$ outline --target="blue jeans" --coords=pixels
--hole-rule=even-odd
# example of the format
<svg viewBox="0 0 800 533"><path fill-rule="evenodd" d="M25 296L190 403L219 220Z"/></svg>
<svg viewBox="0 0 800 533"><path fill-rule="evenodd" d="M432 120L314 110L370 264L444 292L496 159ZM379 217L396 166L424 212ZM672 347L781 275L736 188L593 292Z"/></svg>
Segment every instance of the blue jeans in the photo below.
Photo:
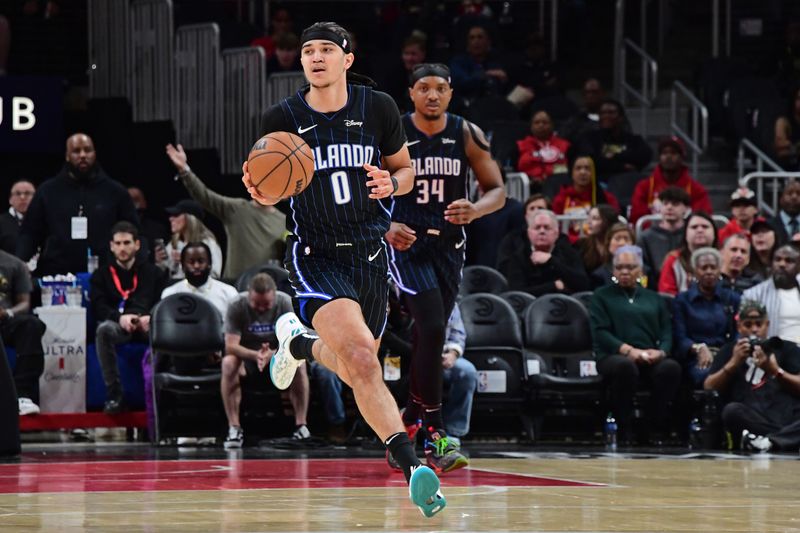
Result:
<svg viewBox="0 0 800 533"><path fill-rule="evenodd" d="M327 421L330 425L339 425L346 423L346 415L341 393L342 393L342 383L339 377L333 372L317 362L312 362L308 368L311 379L316 381L318 391L321 396L324 409Z"/></svg>
<svg viewBox="0 0 800 533"><path fill-rule="evenodd" d="M710 368L704 368L702 369L698 367L696 358L695 358L688 362L688 373L691 378L694 389L702 389L705 380L709 373Z"/></svg>
<svg viewBox="0 0 800 533"><path fill-rule="evenodd" d="M460 438L468 434L474 393L477 389L478 374L475 366L463 357L459 357L452 368L443 370L443 379L445 386L449 386L449 393L443 405L442 412L445 424L445 428L448 434Z"/></svg>

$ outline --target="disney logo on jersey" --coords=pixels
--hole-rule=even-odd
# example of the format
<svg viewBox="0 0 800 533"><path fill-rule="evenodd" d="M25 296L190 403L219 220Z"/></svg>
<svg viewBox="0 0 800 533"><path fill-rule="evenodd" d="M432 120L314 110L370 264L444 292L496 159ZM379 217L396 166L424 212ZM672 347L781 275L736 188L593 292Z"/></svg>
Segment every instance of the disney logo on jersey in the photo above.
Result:
<svg viewBox="0 0 800 533"><path fill-rule="evenodd" d="M363 122L359 121L349 120L345 120L345 126L349 127L354 126L362 127L363 126Z"/></svg>
<svg viewBox="0 0 800 533"><path fill-rule="evenodd" d="M442 137L441 139L441 143L444 144L455 144L456 142L456 140L454 139Z"/></svg>

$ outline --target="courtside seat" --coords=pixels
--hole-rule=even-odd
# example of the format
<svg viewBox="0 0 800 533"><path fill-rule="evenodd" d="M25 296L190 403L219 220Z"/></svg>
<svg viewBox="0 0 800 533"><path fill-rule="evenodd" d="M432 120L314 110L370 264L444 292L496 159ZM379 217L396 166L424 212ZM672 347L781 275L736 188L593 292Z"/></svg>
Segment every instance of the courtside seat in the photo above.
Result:
<svg viewBox="0 0 800 533"><path fill-rule="evenodd" d="M224 435L227 425L220 393L220 378L219 364L209 363L216 353L224 349L223 322L219 312L208 300L192 294L180 293L165 298L153 309L150 337L154 368L153 393L155 420L154 442L158 443L164 438L181 436L196 437Z"/></svg>
<svg viewBox="0 0 800 533"><path fill-rule="evenodd" d="M459 291L462 296L477 293L486 293L499 294L508 290L508 282L503 274L490 267L481 265L472 265L464 268L462 280Z"/></svg>

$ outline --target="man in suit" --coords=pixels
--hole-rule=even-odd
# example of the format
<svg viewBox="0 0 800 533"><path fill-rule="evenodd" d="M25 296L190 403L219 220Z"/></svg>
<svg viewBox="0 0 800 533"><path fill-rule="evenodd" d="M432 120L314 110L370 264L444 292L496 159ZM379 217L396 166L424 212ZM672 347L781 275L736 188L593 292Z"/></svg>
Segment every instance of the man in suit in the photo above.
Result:
<svg viewBox="0 0 800 533"><path fill-rule="evenodd" d="M767 222L775 229L776 241L776 245L780 246L792 240L793 236L800 231L800 181L795 180L791 180L786 183L781 193L779 201L780 211Z"/></svg>

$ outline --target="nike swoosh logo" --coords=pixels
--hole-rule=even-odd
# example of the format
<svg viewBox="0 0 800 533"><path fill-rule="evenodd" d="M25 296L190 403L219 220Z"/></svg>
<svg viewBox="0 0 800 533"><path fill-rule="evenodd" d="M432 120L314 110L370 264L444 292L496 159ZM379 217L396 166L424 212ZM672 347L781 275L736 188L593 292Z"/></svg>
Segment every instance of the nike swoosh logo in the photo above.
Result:
<svg viewBox="0 0 800 533"><path fill-rule="evenodd" d="M368 260L371 262L380 254L381 250L380 247L375 253L368 256Z"/></svg>
<svg viewBox="0 0 800 533"><path fill-rule="evenodd" d="M422 141L418 140L413 140L415 141L406 142L405 146L408 147L418 143Z"/></svg>
<svg viewBox="0 0 800 533"><path fill-rule="evenodd" d="M300 127L298 129L298 134L302 134L318 126L318 124L315 124L311 126L306 128Z"/></svg>
<svg viewBox="0 0 800 533"><path fill-rule="evenodd" d="M464 246L465 242L465 241L463 238L460 242L455 245L455 248L458 249L462 248Z"/></svg>

